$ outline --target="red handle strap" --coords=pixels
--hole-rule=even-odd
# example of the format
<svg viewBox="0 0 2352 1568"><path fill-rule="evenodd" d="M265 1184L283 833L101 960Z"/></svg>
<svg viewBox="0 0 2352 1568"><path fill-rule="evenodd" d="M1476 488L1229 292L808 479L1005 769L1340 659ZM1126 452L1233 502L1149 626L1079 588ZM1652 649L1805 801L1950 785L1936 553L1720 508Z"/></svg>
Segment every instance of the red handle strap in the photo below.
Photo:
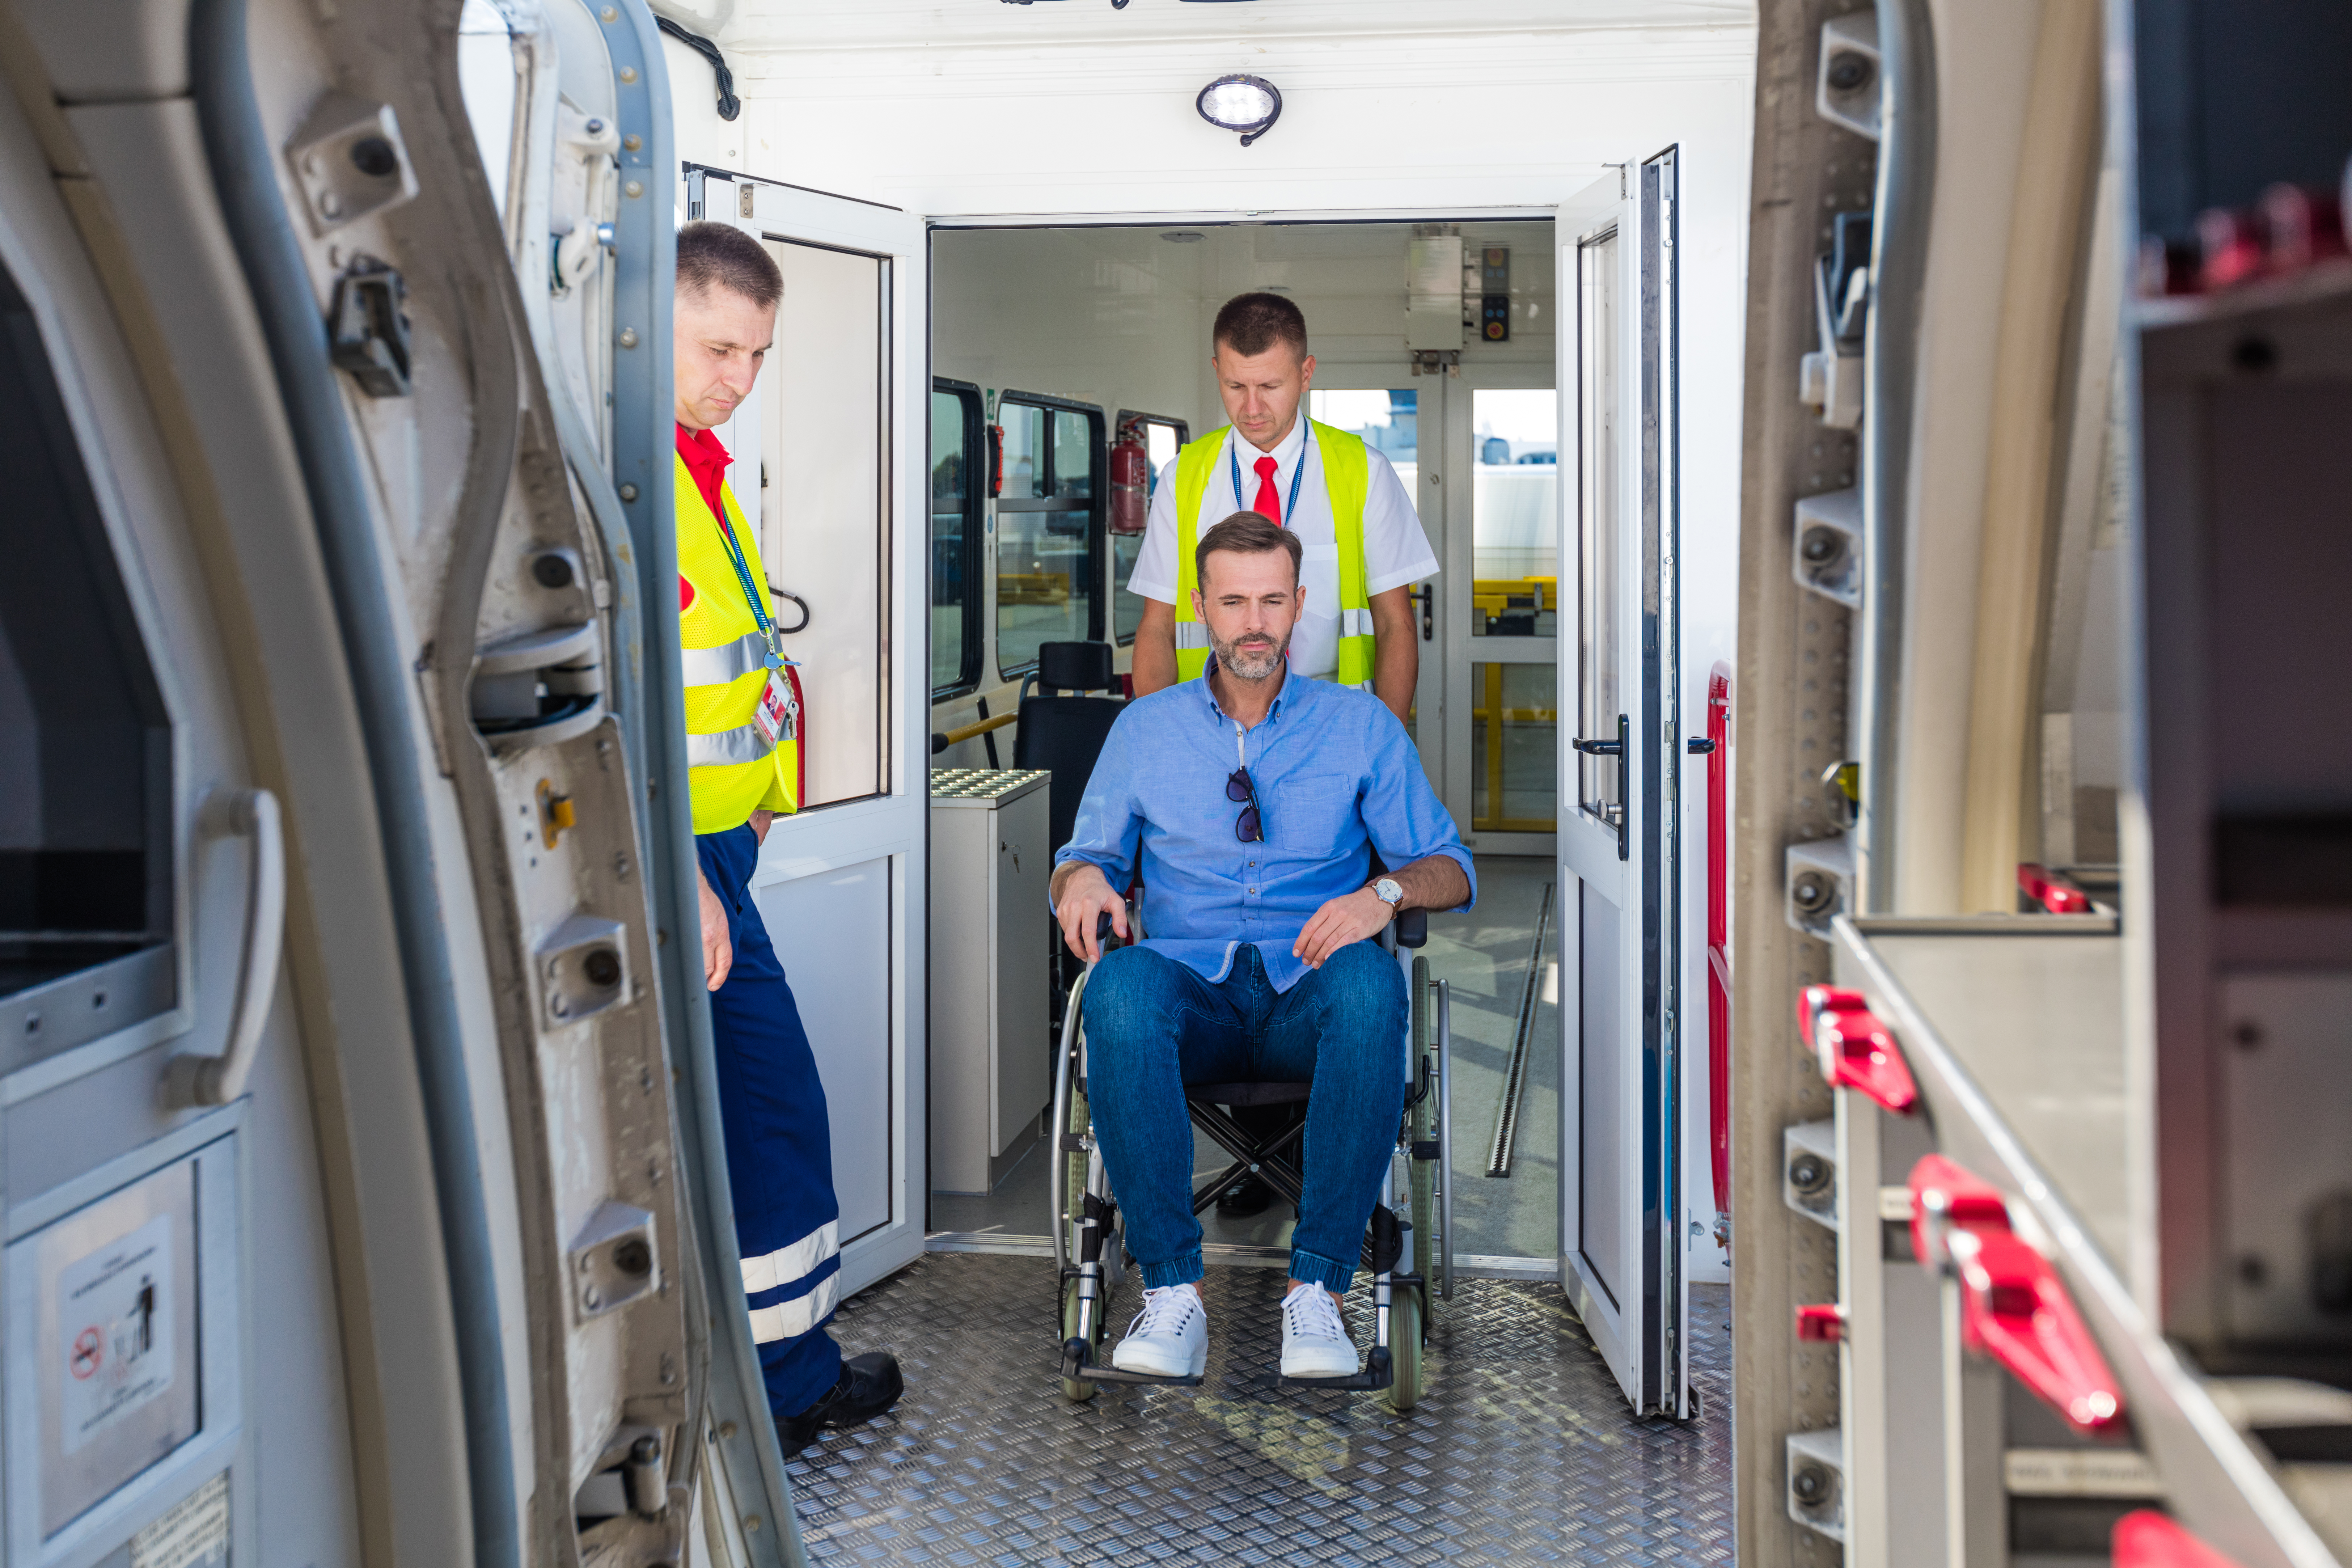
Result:
<svg viewBox="0 0 2352 1568"><path fill-rule="evenodd" d="M2238 1564L2199 1540L2168 1517L2152 1510L2139 1510L2126 1515L2114 1527L2111 1542L2114 1568L2239 1568Z"/></svg>
<svg viewBox="0 0 2352 1568"><path fill-rule="evenodd" d="M2082 1433L2102 1432L2120 1420L2123 1404L2118 1384L2050 1261L2011 1230L2006 1204L1998 1191L1944 1156L1929 1155L1916 1164L1911 1175L1914 1249L1924 1268L1951 1272L1958 1279L1963 1345L1998 1362Z"/></svg>
<svg viewBox="0 0 2352 1568"><path fill-rule="evenodd" d="M2017 876L2020 889L2049 912L2055 914L2086 914L2092 912L2091 901L2082 890L2054 878L2042 865L2029 862L2019 864Z"/></svg>
<svg viewBox="0 0 2352 1568"><path fill-rule="evenodd" d="M1854 1089L1894 1113L1910 1113L1917 1104L1916 1085L1891 1034L1871 1011L1860 991L1822 985L1805 987L1799 1004L1799 1021L1805 1038L1813 1047L1824 1079L1833 1087Z"/></svg>
<svg viewBox="0 0 2352 1568"><path fill-rule="evenodd" d="M1813 1342L1839 1342L1844 1338L1846 1317L1843 1308L1836 1303L1801 1304L1796 1310L1796 1334L1799 1341Z"/></svg>

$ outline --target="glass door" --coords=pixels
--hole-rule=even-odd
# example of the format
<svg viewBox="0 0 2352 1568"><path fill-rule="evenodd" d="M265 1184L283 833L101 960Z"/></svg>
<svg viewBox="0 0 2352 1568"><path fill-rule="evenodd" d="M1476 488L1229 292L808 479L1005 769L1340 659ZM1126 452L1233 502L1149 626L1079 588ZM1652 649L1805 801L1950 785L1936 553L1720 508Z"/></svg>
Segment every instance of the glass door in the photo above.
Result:
<svg viewBox="0 0 2352 1568"><path fill-rule="evenodd" d="M1468 674L1467 780L1465 831L1482 853L1549 852L1558 813L1559 692L1556 647L1559 608L1559 397L1556 389L1471 386L1454 394L1465 421L1466 460L1455 465L1471 479L1467 496L1472 561L1466 614L1454 617L1460 633L1454 654Z"/></svg>
<svg viewBox="0 0 2352 1568"><path fill-rule="evenodd" d="M1575 800L1559 812L1559 868L1580 996L1562 1015L1560 1280L1635 1410L1685 1417L1690 1410L1683 1331L1688 1311L1674 1219L1681 1211L1678 1164L1676 822L1680 807L1675 557L1675 280L1672 234L1675 160L1672 151L1627 172L1627 189L1562 215L1562 278L1574 279L1576 331L1561 335L1561 384L1576 389L1568 427L1576 464L1572 590L1562 595L1574 622L1554 643L1557 689L1573 694L1576 724L1559 756Z"/></svg>
<svg viewBox="0 0 2352 1568"><path fill-rule="evenodd" d="M803 698L804 807L771 828L751 886L818 1050L831 1118L845 1297L919 1254L927 1181L921 1026L927 955L919 894L926 876L926 726L935 670L922 651L931 618L929 572L939 531L940 478L933 464L934 390L927 367L923 225L896 208L748 181L747 226L761 236L786 280L772 353L761 378L760 447L766 480L760 529L783 626L804 626L784 647L799 662ZM949 650L969 647L960 625Z"/></svg>

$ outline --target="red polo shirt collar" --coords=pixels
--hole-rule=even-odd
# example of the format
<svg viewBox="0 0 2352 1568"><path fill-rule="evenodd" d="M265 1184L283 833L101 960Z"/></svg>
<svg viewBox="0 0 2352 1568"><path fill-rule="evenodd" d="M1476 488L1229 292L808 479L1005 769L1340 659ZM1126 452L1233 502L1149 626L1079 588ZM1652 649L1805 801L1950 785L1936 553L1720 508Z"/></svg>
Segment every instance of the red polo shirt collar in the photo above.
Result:
<svg viewBox="0 0 2352 1568"><path fill-rule="evenodd" d="M723 520L726 515L721 499L721 486L731 458L713 432L707 429L691 431L681 424L677 426L676 449L687 466L713 516Z"/></svg>

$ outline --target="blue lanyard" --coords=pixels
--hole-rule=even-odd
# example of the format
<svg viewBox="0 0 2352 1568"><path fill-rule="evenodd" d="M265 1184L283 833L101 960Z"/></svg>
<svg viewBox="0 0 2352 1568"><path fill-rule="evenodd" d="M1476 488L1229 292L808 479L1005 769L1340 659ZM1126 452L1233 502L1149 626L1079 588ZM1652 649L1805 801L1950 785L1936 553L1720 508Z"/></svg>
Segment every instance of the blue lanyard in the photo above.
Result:
<svg viewBox="0 0 2352 1568"><path fill-rule="evenodd" d="M766 651L766 668L772 669L782 668L787 663L776 650L776 637L748 568L748 562L730 521L724 515L722 491L722 510L718 518L719 529L740 588L752 613L758 631Z"/></svg>
<svg viewBox="0 0 2352 1568"><path fill-rule="evenodd" d="M1294 515L1303 475L1307 452L1302 443L1280 526L1289 527ZM1228 445L1229 464L1237 504L1247 505L1243 500L1242 481L1236 449L1241 438L1236 431Z"/></svg>

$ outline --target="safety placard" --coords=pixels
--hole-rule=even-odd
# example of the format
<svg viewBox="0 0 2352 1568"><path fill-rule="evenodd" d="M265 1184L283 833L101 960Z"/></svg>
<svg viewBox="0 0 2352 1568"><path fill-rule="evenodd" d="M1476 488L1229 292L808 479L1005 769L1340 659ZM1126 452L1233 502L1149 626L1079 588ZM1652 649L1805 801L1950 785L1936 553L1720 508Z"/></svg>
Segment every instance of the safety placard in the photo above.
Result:
<svg viewBox="0 0 2352 1568"><path fill-rule="evenodd" d="M162 1214L121 1237L68 1264L58 1276L58 1319L64 1364L61 1370L61 1435L64 1452L73 1454L173 1388L174 1374L173 1216Z"/></svg>
<svg viewBox="0 0 2352 1568"><path fill-rule="evenodd" d="M131 1542L131 1568L203 1568L225 1558L230 1540L229 1477L218 1474L137 1535Z"/></svg>

